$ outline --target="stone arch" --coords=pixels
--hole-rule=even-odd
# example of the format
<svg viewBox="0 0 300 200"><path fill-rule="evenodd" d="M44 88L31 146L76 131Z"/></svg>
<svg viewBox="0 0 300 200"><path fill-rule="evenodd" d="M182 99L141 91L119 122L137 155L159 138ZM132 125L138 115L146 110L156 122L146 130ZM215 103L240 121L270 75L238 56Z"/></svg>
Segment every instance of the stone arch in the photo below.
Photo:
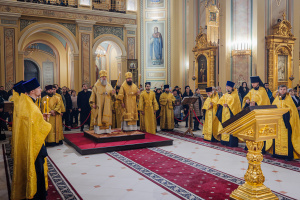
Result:
<svg viewBox="0 0 300 200"><path fill-rule="evenodd" d="M23 50L25 46L24 42L26 39L26 38L35 33L45 31L51 31L57 33L65 39L68 45L71 49L72 53L77 54L78 54L79 51L78 46L75 39L73 35L69 30L62 26L58 24L52 23L41 23L33 25L26 30L24 32L20 38L19 40L18 47L18 51L23 51Z"/></svg>
<svg viewBox="0 0 300 200"><path fill-rule="evenodd" d="M105 34L96 38L94 43L92 51L94 55L95 54L97 47L103 42L108 42L114 47L117 49L118 56L127 56L127 54L124 43L123 42L121 39L113 35L109 34Z"/></svg>

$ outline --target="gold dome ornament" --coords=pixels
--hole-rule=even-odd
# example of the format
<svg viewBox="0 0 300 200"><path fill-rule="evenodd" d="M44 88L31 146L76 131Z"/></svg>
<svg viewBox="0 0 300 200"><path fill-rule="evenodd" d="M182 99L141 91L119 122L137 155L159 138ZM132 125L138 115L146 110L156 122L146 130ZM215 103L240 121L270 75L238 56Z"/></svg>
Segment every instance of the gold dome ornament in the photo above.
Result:
<svg viewBox="0 0 300 200"><path fill-rule="evenodd" d="M292 75L288 78L292 81L294 80L294 76Z"/></svg>

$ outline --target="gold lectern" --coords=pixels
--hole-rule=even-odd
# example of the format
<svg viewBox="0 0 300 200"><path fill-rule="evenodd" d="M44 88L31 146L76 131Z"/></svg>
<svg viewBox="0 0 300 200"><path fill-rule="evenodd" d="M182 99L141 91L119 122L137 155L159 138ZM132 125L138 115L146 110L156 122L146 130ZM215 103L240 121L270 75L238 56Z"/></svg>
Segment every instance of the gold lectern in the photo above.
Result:
<svg viewBox="0 0 300 200"><path fill-rule="evenodd" d="M224 129L218 133L221 134L231 134L234 136L245 140L248 148L247 158L248 162L248 168L246 174L244 175L245 183L232 192L230 196L231 199L241 200L248 199L254 200L255 199L263 200L278 199L276 195L272 193L272 191L264 185L265 178L261 169L261 162L263 158L261 151L264 145L264 141L271 139L277 138L278 122L282 117L282 115L286 113L290 110L286 108L281 108L279 109L275 106L252 106L245 109L230 119L223 123Z"/></svg>

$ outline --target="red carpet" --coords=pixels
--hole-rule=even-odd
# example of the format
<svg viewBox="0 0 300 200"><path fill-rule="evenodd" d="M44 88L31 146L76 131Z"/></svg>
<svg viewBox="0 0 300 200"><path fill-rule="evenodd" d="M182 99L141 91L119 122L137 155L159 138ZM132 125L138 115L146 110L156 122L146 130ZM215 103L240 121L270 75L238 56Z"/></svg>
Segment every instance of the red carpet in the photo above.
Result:
<svg viewBox="0 0 300 200"><path fill-rule="evenodd" d="M60 195L58 191L54 185L49 177L48 178L48 191L47 191L48 193L47 200L58 200L63 199Z"/></svg>
<svg viewBox="0 0 300 200"><path fill-rule="evenodd" d="M64 137L66 138L81 149L88 149L99 148L117 146L122 146L126 145L137 144L153 142L169 140L168 138L163 137L156 135L154 135L149 133L145 133L145 139L134 140L126 141L121 141L105 143L97 143L93 141L88 138L84 137L84 134L82 133L76 133L72 134L65 134Z"/></svg>
<svg viewBox="0 0 300 200"><path fill-rule="evenodd" d="M142 149L108 153L113 158L126 165L135 171L182 199L213 199L217 200L228 199L232 191L236 189L239 185L244 183L244 181L236 177L206 166L188 159L182 157L159 148L153 148L149 149ZM293 199L291 198L273 191L280 199Z"/></svg>
<svg viewBox="0 0 300 200"><path fill-rule="evenodd" d="M232 151L232 152L237 151L235 152L248 153L243 148L239 147L230 147L222 145L220 142L209 142L204 140L203 138L197 137L194 138L194 137L188 135L184 136L184 137L189 139L201 142L208 144L210 144L216 147L219 147L228 149ZM279 166L286 168L285 165L289 165L297 167L300 167L300 163L299 160L287 161L280 159L274 158L273 159L269 153L265 153L267 154L264 154L264 159L268 159L272 161L282 163L283 165ZM181 136L184 134L173 131L167 132L169 133L177 136ZM274 164L275 163L269 162L267 163L272 164ZM220 150L219 148L218 150ZM293 170L292 168L291 170Z"/></svg>
<svg viewBox="0 0 300 200"><path fill-rule="evenodd" d="M238 185L206 172L198 169L189 165L148 149L142 149L138 150L133 150L118 152L120 154L140 165L183 188L200 197L206 199L228 199L231 192L238 187ZM168 188L165 188L177 196L182 196L169 190ZM130 167L134 170L136 169Z"/></svg>

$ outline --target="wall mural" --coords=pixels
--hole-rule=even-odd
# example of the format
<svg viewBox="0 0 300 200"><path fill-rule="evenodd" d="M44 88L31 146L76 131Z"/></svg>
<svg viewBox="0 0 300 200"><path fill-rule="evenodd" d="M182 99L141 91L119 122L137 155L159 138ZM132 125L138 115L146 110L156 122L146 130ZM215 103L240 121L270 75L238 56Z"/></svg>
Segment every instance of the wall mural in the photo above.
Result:
<svg viewBox="0 0 300 200"><path fill-rule="evenodd" d="M5 35L4 42L4 46L5 48L4 53L4 57L5 75L5 82L6 90L10 90L12 88L15 81L14 71L15 71L15 29L13 28L5 28L4 31L4 37Z"/></svg>
<svg viewBox="0 0 300 200"><path fill-rule="evenodd" d="M149 68L165 68L164 62L165 58L165 47L164 49L165 43L165 23L164 21L161 21L157 22L146 22L146 67Z"/></svg>
<svg viewBox="0 0 300 200"><path fill-rule="evenodd" d="M82 34L81 37L82 54L82 59L81 57L82 63L82 82L90 86L90 35L88 34Z"/></svg>

